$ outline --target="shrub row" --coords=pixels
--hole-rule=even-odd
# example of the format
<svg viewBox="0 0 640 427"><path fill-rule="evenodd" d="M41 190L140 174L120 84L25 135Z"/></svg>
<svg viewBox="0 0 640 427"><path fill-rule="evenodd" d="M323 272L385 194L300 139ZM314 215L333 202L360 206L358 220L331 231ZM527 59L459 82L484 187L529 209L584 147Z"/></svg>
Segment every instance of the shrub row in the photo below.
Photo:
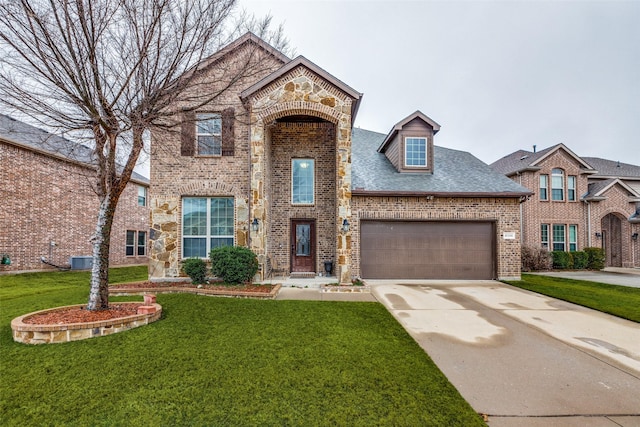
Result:
<svg viewBox="0 0 640 427"><path fill-rule="evenodd" d="M549 252L544 249L526 246L522 246L522 271L536 271L553 269L586 269L599 270L604 268L605 256L602 248L592 247L588 247L581 251L571 252L557 251Z"/></svg>
<svg viewBox="0 0 640 427"><path fill-rule="evenodd" d="M216 277L222 279L225 283L232 284L237 284L251 282L258 270L259 266L256 255L248 248L237 246L226 246L211 250L210 254L211 268L211 273ZM193 284L201 284L206 282L207 268L205 261L199 258L190 258L183 261L183 270L191 279Z"/></svg>

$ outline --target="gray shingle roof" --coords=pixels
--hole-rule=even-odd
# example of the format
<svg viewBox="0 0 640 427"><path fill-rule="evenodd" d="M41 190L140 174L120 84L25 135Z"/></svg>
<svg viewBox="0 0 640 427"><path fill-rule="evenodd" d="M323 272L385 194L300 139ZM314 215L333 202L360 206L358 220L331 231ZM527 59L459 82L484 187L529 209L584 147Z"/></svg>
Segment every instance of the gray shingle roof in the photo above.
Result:
<svg viewBox="0 0 640 427"><path fill-rule="evenodd" d="M376 151L386 135L380 133L354 128L352 135L352 191L363 191L401 193L418 193L435 194L439 193L458 194L508 195L515 196L532 194L529 190L519 185L496 171L469 153L436 146L434 148L434 173L399 173L384 155Z"/></svg>
<svg viewBox="0 0 640 427"><path fill-rule="evenodd" d="M62 137L52 134L6 115L0 114L0 138L17 144L25 147L33 149L70 160L90 165L95 165L92 149L81 144L74 142ZM132 179L141 183L149 184L149 179L133 171Z"/></svg>
<svg viewBox="0 0 640 427"><path fill-rule="evenodd" d="M640 179L640 166L633 165L615 161L593 157L582 157L585 161L591 165L598 172L592 177L613 177L636 178Z"/></svg>

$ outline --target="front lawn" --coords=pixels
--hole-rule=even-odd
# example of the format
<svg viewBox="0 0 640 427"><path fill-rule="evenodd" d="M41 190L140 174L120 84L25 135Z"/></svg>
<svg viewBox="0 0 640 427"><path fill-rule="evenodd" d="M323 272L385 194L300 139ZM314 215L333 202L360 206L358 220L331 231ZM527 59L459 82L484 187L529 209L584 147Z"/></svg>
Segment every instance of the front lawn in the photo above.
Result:
<svg viewBox="0 0 640 427"><path fill-rule="evenodd" d="M163 307L163 319L151 325L110 336L63 344L31 346L11 341L10 319L38 309L85 302L88 294L88 281L71 273L48 273L58 278L53 281L33 275L27 284L16 285L16 276L0 278L0 425L140 425L292 425L439 425L484 425L481 419L463 399L428 357L379 303L256 300L207 297L183 294L159 294L157 300ZM133 296L112 298L113 301L142 300Z"/></svg>
<svg viewBox="0 0 640 427"><path fill-rule="evenodd" d="M640 323L640 288L626 287L594 282L530 274L522 274L522 281L504 281L508 284L594 309Z"/></svg>

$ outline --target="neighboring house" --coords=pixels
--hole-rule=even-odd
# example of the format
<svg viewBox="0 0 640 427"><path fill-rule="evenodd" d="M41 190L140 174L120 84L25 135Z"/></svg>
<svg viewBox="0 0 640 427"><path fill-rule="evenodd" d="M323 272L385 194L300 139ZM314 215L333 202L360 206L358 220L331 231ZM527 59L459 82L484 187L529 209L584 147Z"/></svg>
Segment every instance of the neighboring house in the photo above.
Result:
<svg viewBox="0 0 640 427"><path fill-rule="evenodd" d="M224 70L249 52L264 65L261 72L231 83L223 79L216 84L199 85L196 90L214 93L228 83L231 87L223 98L199 108L194 114L184 114L180 132L158 131L152 133L150 277L156 279L181 275L181 261L189 257L206 257L211 249L223 245L249 246L258 256L261 276L281 275L308 276L323 274L325 261L332 261L334 275L344 284L355 278L466 278L475 279L516 278L520 276L520 202L532 193L496 172L468 153L434 146L434 137L441 127L419 111L398 122L388 135L352 128L363 95L302 56L290 59L249 33L208 59L205 72L215 74L219 68ZM176 105L176 111L186 111L187 102Z"/></svg>
<svg viewBox="0 0 640 427"><path fill-rule="evenodd" d="M0 264L0 272L37 270L54 268L51 264L63 267L71 265L71 257L92 256L92 246L89 240L95 231L99 204L98 198L92 188L95 175L89 148L21 122L5 115L0 115L0 197L4 203L0 213L0 255L7 255L11 261L10 265ZM110 265L147 264L148 220L148 179L134 172L130 182L120 198L112 229L110 259ZM88 261L74 257L74 267L81 267Z"/></svg>
<svg viewBox="0 0 640 427"><path fill-rule="evenodd" d="M640 230L640 166L591 157L580 157L561 143L543 150L531 152L520 150L506 156L491 165L494 170L504 174L535 193L522 207L522 244L551 250L570 251L581 250L586 247L600 247L605 249L607 266L626 267L640 267L640 245L638 237Z"/></svg>

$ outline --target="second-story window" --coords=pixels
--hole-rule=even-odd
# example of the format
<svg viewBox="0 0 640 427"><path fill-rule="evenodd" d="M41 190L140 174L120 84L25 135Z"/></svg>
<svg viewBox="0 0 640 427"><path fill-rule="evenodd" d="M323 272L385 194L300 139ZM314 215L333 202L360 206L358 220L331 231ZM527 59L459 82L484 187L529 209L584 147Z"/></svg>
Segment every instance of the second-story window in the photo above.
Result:
<svg viewBox="0 0 640 427"><path fill-rule="evenodd" d="M552 200L557 201L564 201L564 171L561 169L552 169Z"/></svg>
<svg viewBox="0 0 640 427"><path fill-rule="evenodd" d="M146 206L147 204L147 188L143 186L138 186L138 205L141 206Z"/></svg>
<svg viewBox="0 0 640 427"><path fill-rule="evenodd" d="M405 166L422 167L427 166L427 159L426 155L427 143L427 139L418 137L406 137L405 140Z"/></svg>
<svg viewBox="0 0 640 427"><path fill-rule="evenodd" d="M567 179L567 200L570 201L576 201L576 176L573 176L569 175Z"/></svg>
<svg viewBox="0 0 640 427"><path fill-rule="evenodd" d="M197 114L196 119L197 119L196 126L197 150L197 155L203 155L222 156L222 122L220 114L204 113L202 114Z"/></svg>
<svg viewBox="0 0 640 427"><path fill-rule="evenodd" d="M292 159L292 204L314 204L314 159Z"/></svg>
<svg viewBox="0 0 640 427"><path fill-rule="evenodd" d="M539 191L540 200L548 200L548 175L544 174L540 175L540 193Z"/></svg>

